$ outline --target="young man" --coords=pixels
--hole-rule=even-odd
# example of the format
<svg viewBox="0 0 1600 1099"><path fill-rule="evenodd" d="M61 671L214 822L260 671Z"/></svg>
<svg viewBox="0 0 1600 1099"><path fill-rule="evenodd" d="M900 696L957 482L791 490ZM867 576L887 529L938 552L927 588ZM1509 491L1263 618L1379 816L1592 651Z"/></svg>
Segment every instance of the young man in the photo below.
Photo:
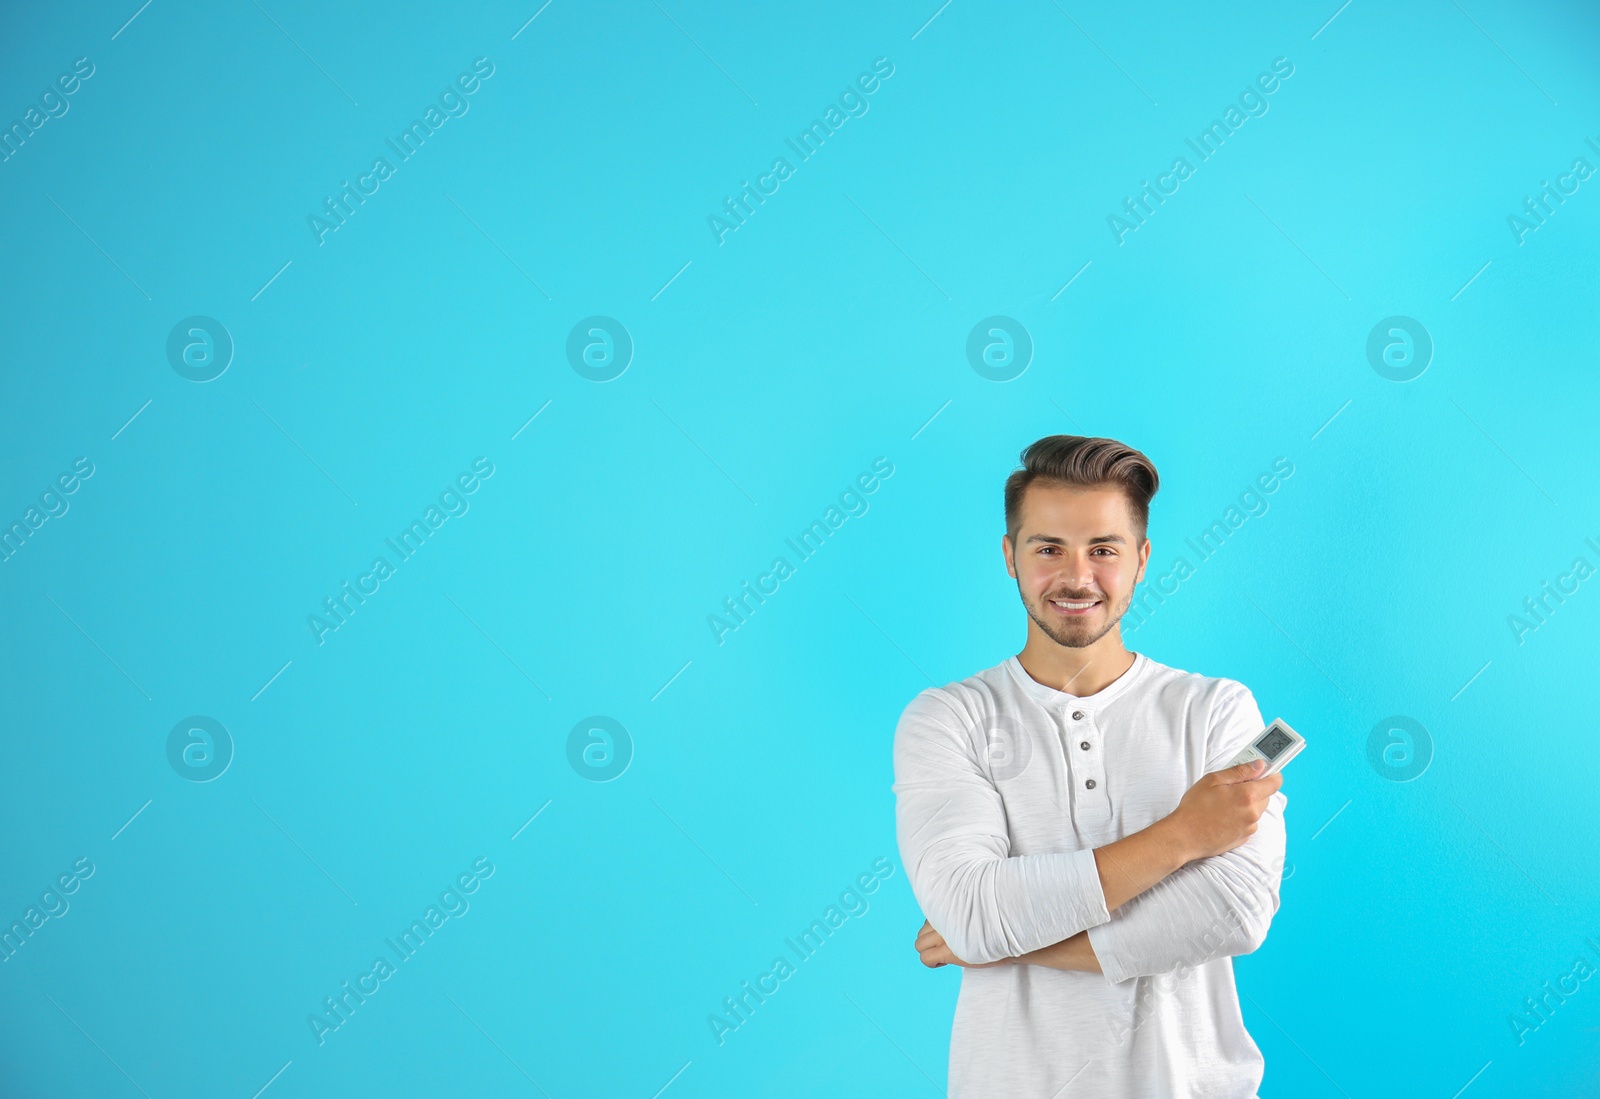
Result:
<svg viewBox="0 0 1600 1099"><path fill-rule="evenodd" d="M915 943L925 966L964 966L951 1040L948 1099L1254 1099L1265 1066L1242 1021L1230 958L1258 948L1276 911L1285 844L1280 774L1256 778L1260 764L1222 769L1266 724L1250 691L1237 681L1177 670L1125 649L1119 625L1149 559L1148 505L1160 482L1147 456L1112 439L1057 435L1033 443L1006 484L1003 553L1029 619L1023 652L960 682L921 691L906 708L894 734L897 840L914 894L928 919Z"/></svg>

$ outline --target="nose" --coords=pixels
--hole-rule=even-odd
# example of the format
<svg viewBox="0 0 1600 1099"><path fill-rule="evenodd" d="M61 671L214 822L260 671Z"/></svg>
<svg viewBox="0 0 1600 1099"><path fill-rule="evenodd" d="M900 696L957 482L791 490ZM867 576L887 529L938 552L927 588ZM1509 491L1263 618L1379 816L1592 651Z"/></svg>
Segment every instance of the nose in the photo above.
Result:
<svg viewBox="0 0 1600 1099"><path fill-rule="evenodd" d="M1061 583L1070 586L1073 591L1079 593L1095 590L1094 575L1087 558L1082 556L1071 557L1063 563L1060 575Z"/></svg>

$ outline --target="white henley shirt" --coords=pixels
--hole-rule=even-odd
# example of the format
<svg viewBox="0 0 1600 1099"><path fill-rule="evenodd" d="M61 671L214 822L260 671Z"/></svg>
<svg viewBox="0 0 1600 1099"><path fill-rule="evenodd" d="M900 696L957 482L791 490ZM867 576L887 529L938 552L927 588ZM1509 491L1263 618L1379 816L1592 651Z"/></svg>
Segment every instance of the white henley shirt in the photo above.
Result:
<svg viewBox="0 0 1600 1099"><path fill-rule="evenodd" d="M1095 694L1077 697L1035 681L1014 657L964 680L918 693L895 728L896 839L920 910L959 959L977 964L1020 955L1087 931L1103 974L1020 964L963 970L950 1044L948 1099L1256 1099L1265 1064L1241 1017L1231 958L1259 947L1277 910L1285 847L1284 793L1273 794L1253 836L1230 852L1192 861L1111 913L1107 910L1093 851L1161 820L1200 777L1220 769L1265 726L1252 693L1237 681L1177 670L1138 654L1127 672Z"/></svg>

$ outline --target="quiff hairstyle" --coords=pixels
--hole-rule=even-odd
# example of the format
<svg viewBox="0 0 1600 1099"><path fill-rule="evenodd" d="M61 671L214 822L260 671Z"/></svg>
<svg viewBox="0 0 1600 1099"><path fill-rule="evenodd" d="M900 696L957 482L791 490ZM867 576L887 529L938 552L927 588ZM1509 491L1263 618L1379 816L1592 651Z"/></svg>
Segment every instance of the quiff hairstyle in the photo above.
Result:
<svg viewBox="0 0 1600 1099"><path fill-rule="evenodd" d="M1021 515L1021 506L1025 490L1035 482L1086 488L1113 487L1121 488L1128 500L1141 540L1146 536L1150 501L1160 487L1156 467L1144 453L1110 438L1052 434L1035 441L1021 452L1020 460L1023 468L1014 471L1006 481L1004 497L1007 533L1015 544Z"/></svg>

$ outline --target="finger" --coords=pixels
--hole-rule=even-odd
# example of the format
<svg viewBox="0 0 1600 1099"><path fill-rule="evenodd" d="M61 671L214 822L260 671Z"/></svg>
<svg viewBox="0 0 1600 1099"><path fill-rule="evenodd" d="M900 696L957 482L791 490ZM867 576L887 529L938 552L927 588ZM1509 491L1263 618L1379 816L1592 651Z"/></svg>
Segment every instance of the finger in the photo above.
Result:
<svg viewBox="0 0 1600 1099"><path fill-rule="evenodd" d="M1247 781L1246 786L1251 792L1252 799L1265 804L1270 798L1281 787L1283 780L1282 772L1275 772L1271 774Z"/></svg>
<svg viewBox="0 0 1600 1099"><path fill-rule="evenodd" d="M1226 784L1245 782L1255 778L1260 768L1265 768L1265 761L1258 759L1217 772L1219 782Z"/></svg>
<svg viewBox="0 0 1600 1099"><path fill-rule="evenodd" d="M930 928L917 937L915 945L919 951L927 949L935 944L943 945L945 941L938 932Z"/></svg>

